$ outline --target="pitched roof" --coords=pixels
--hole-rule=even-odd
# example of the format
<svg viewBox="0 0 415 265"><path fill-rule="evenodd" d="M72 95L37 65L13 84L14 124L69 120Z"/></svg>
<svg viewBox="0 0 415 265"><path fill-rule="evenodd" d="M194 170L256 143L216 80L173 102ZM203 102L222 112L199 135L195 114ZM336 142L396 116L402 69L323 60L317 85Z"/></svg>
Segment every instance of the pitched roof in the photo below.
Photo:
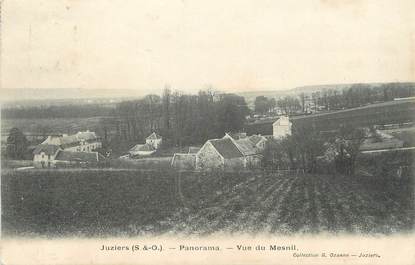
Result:
<svg viewBox="0 0 415 265"><path fill-rule="evenodd" d="M61 149L57 155L55 159L55 160L66 161L93 162L97 162L104 157L96 152L80 152L62 151Z"/></svg>
<svg viewBox="0 0 415 265"><path fill-rule="evenodd" d="M129 150L131 151L155 151L155 149L152 145L146 144L138 144L136 145Z"/></svg>
<svg viewBox="0 0 415 265"><path fill-rule="evenodd" d="M235 158L242 157L244 156L234 143L231 138L224 138L220 139L215 139L207 141L210 142L219 153L225 158Z"/></svg>
<svg viewBox="0 0 415 265"><path fill-rule="evenodd" d="M162 137L154 132L145 139L155 139L153 140L157 139L161 139Z"/></svg>
<svg viewBox="0 0 415 265"><path fill-rule="evenodd" d="M55 145L47 144L40 144L34 149L33 154L41 154L39 153L43 152L47 155L52 155L54 154L60 149L59 146Z"/></svg>
<svg viewBox="0 0 415 265"><path fill-rule="evenodd" d="M68 136L64 136L60 138L61 145L65 147L74 146L79 144L79 140L76 135L70 135Z"/></svg>
<svg viewBox="0 0 415 265"><path fill-rule="evenodd" d="M60 145L65 148L68 147L75 146L79 145L79 144L81 140L88 141L92 141L97 139L98 138L94 132L84 131L86 132L79 132L75 134L71 135L55 136L48 137L43 143L47 144L51 144Z"/></svg>
<svg viewBox="0 0 415 265"><path fill-rule="evenodd" d="M258 153L256 148L252 141L249 140L251 139L245 138L244 139L240 139L235 141L240 151L246 156L253 155Z"/></svg>

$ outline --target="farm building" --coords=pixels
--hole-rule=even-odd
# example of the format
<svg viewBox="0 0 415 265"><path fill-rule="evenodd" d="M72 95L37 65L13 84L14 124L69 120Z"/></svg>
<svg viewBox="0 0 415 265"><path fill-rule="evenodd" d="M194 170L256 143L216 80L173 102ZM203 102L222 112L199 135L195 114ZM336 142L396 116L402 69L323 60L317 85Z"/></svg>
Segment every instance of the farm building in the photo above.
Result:
<svg viewBox="0 0 415 265"><path fill-rule="evenodd" d="M49 168L54 167L55 159L58 153L61 149L58 145L46 144L40 144L34 149L33 154L34 155L33 160L33 166L37 168Z"/></svg>
<svg viewBox="0 0 415 265"><path fill-rule="evenodd" d="M262 157L261 152L264 150L256 145L263 141L267 140L261 136L255 137L247 137L236 140L229 134L225 134L224 138L218 139L211 139L206 142L195 155L195 168L199 170L220 168L225 169L230 169L251 167L255 167L260 164Z"/></svg>
<svg viewBox="0 0 415 265"><path fill-rule="evenodd" d="M153 146L154 149L159 149L162 143L162 137L154 132L146 138L146 144Z"/></svg>
<svg viewBox="0 0 415 265"><path fill-rule="evenodd" d="M129 154L132 156L148 156L153 154L156 150L153 145L149 144L145 143L147 144L138 144L133 147L129 150Z"/></svg>
<svg viewBox="0 0 415 265"><path fill-rule="evenodd" d="M72 166L96 166L105 159L102 155L97 152L78 152L62 150L58 145L42 144L37 146L33 152L34 156L33 160L33 164L35 168L50 168Z"/></svg>
<svg viewBox="0 0 415 265"><path fill-rule="evenodd" d="M221 139L216 139L208 140L202 147L196 155L196 169L214 169L218 168L225 169L242 168L246 166L246 161L244 155L238 148L235 144L233 140L229 138L223 138Z"/></svg>
<svg viewBox="0 0 415 265"><path fill-rule="evenodd" d="M86 131L77 133L72 135L68 135L64 134L60 136L48 136L46 140L41 143L43 144L54 145L58 146L62 149L67 151L86 152L91 152L97 149L102 147L102 143L95 133L88 130Z"/></svg>

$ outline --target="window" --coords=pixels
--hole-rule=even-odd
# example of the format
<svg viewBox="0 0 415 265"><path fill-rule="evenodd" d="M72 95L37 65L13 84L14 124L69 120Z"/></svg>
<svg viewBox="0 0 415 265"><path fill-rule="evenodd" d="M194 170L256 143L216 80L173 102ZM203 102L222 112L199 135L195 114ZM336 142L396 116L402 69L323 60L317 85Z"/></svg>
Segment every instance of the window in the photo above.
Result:
<svg viewBox="0 0 415 265"><path fill-rule="evenodd" d="M44 154L42 152L42 160L44 158Z"/></svg>
<svg viewBox="0 0 415 265"><path fill-rule="evenodd" d="M48 158L49 161L51 157L49 153Z"/></svg>

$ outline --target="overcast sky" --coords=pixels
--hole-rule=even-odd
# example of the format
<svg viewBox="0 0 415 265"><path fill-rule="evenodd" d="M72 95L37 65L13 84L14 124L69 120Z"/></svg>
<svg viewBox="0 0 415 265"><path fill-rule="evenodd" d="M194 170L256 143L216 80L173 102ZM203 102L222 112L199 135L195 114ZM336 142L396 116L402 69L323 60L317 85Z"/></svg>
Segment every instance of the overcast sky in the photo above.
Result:
<svg viewBox="0 0 415 265"><path fill-rule="evenodd" d="M412 81L415 77L415 62L414 6L413 1L370 1L346 0L306 1L238 0L216 1L175 0L157 1L71 0L3 0L1 32L2 36L1 83L2 88L81 88L136 89L146 93L159 91L167 84L174 88L191 92L211 86L217 89L231 91L240 90L285 89L303 85L358 82Z"/></svg>

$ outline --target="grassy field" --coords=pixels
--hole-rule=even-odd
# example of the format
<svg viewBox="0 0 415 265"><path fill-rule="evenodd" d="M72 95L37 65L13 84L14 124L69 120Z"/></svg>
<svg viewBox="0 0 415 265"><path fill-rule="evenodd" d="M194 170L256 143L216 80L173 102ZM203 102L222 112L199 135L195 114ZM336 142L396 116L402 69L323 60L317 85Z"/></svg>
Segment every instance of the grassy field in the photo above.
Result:
<svg viewBox="0 0 415 265"><path fill-rule="evenodd" d="M2 171L2 231L4 235L37 236L41 235L54 236L76 235L81 236L104 236L117 235L132 236L148 233L152 234L173 233L208 234L222 231L234 233L244 232L295 233L341 232L360 233L390 233L412 229L414 224L414 209L413 178L409 177L398 179L379 177L353 178L329 175L303 175L256 172L214 173L181 173L170 171L106 170L50 171L46 170L28 171L10 171Z"/></svg>
<svg viewBox="0 0 415 265"><path fill-rule="evenodd" d="M355 127L385 124L415 121L415 100L403 100L401 101L393 101L369 105L355 108L336 111L312 114L313 115L293 116L291 119L294 126L304 126L309 127L316 126L316 128L323 131L326 130L333 130L338 129L340 124L347 124ZM252 134L259 133L265 135L272 134L272 125L273 121L263 122L247 124L245 127L247 133Z"/></svg>

